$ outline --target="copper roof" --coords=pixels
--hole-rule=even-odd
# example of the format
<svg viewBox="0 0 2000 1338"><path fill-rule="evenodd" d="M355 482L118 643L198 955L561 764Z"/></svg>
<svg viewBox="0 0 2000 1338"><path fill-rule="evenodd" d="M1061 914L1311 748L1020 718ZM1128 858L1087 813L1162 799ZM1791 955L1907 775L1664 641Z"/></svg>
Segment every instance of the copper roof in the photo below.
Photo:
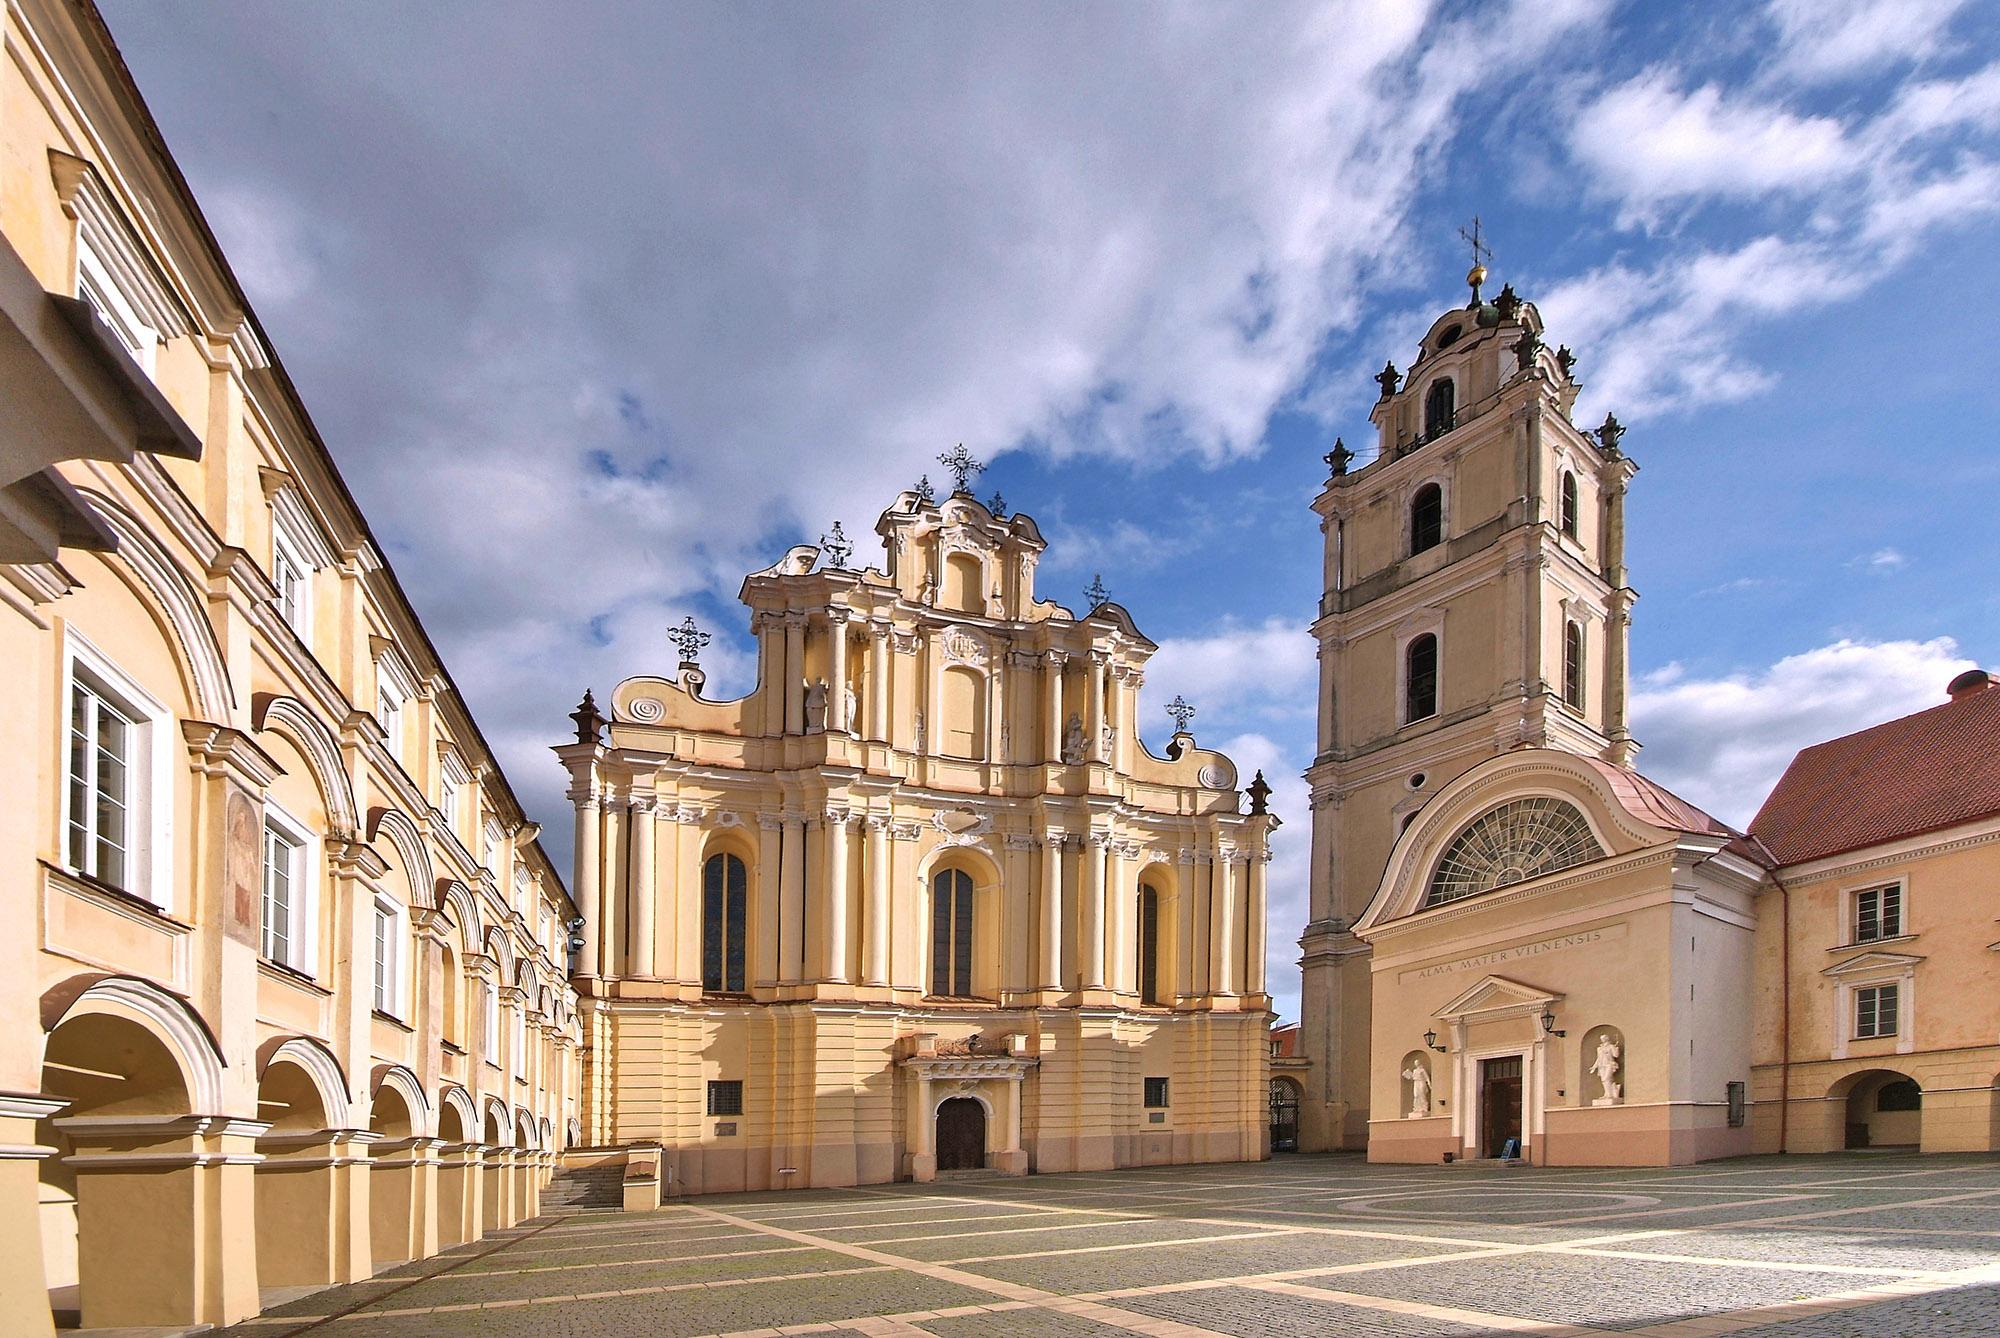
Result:
<svg viewBox="0 0 2000 1338"><path fill-rule="evenodd" d="M1990 689L1805 749L1795 757L1749 828L1785 864L1793 864L1954 826L2000 812L2000 689Z"/></svg>

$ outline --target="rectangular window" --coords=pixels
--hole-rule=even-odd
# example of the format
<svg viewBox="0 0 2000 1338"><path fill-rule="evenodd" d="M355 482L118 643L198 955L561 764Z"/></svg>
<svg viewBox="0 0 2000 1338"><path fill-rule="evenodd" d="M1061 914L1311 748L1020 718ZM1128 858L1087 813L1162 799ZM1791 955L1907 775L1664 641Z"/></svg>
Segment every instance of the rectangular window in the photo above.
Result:
<svg viewBox="0 0 2000 1338"><path fill-rule="evenodd" d="M262 921L261 950L264 957L274 962L297 967L302 956L301 929L301 890L304 841L267 818L264 834Z"/></svg>
<svg viewBox="0 0 2000 1338"><path fill-rule="evenodd" d="M402 730L402 700L392 688L384 683L378 686L376 718L384 733L386 745L393 757L401 758Z"/></svg>
<svg viewBox="0 0 2000 1338"><path fill-rule="evenodd" d="M394 903L379 898L374 904L374 1009L385 1014L397 1015L399 1002L397 986L399 969L400 917Z"/></svg>
<svg viewBox="0 0 2000 1338"><path fill-rule="evenodd" d="M1165 1077L1145 1077L1144 1082L1144 1106L1149 1109L1162 1109L1169 1106L1169 1079Z"/></svg>
<svg viewBox="0 0 2000 1338"><path fill-rule="evenodd" d="M150 377L154 373L159 335L148 322L103 261L86 230L80 239L78 258L78 297L87 302L112 331L137 365Z"/></svg>
<svg viewBox="0 0 2000 1338"><path fill-rule="evenodd" d="M132 871L130 855L134 753L138 723L97 685L78 675L72 682L69 743L68 863L75 871L126 890Z"/></svg>
<svg viewBox="0 0 2000 1338"><path fill-rule="evenodd" d="M1856 894L1856 913L1853 942L1862 943L1901 936L1902 932L1901 900L1902 889L1899 884L1863 890Z"/></svg>
<svg viewBox="0 0 2000 1338"><path fill-rule="evenodd" d="M712 1080L707 1083L707 1114L711 1116L740 1116L743 1112L743 1084L741 1080Z"/></svg>
<svg viewBox="0 0 2000 1338"><path fill-rule="evenodd" d="M314 567L306 557L304 548L289 532L281 514L273 510L273 553L271 574L276 596L275 603L280 614L301 640L310 645L312 630L312 594L311 579Z"/></svg>
<svg viewBox="0 0 2000 1338"><path fill-rule="evenodd" d="M445 770L440 774L438 808L446 829L456 835L458 824L458 784L449 771Z"/></svg>
<svg viewBox="0 0 2000 1338"><path fill-rule="evenodd" d="M1899 1034L1898 985L1884 985L1858 988L1855 992L1855 1039L1894 1037Z"/></svg>
<svg viewBox="0 0 2000 1338"><path fill-rule="evenodd" d="M1726 1084L1727 1102L1727 1127L1736 1128L1744 1127L1746 1120L1746 1084L1742 1081L1731 1081Z"/></svg>
<svg viewBox="0 0 2000 1338"><path fill-rule="evenodd" d="M1141 890L1139 902L1138 969L1141 1003L1155 1005L1160 1004L1158 975L1159 957L1159 897L1155 890L1149 887Z"/></svg>
<svg viewBox="0 0 2000 1338"><path fill-rule="evenodd" d="M484 1061L498 1068L500 1062L499 1045L500 1038L499 1029L497 992L489 987L482 992L482 1040Z"/></svg>

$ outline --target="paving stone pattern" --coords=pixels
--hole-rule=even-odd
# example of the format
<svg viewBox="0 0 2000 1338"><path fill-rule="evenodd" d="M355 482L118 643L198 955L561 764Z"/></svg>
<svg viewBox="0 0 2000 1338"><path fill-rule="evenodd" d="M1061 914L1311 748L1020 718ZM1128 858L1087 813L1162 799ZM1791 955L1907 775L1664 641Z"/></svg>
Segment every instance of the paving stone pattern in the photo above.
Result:
<svg viewBox="0 0 2000 1338"><path fill-rule="evenodd" d="M1750 1332L1766 1338L1877 1338L2000 1334L2000 1158L1866 1154L1742 1160L1669 1170L1374 1166L1352 1156L1288 1157L1261 1163L698 1198L647 1213L554 1215L351 1286L308 1295L230 1331L239 1338L423 1338L592 1335L703 1338L809 1333L842 1338L1099 1338L1128 1332L1167 1338L1383 1335L1387 1338L1453 1338L1506 1331L1566 1338L1615 1333L1674 1338Z"/></svg>

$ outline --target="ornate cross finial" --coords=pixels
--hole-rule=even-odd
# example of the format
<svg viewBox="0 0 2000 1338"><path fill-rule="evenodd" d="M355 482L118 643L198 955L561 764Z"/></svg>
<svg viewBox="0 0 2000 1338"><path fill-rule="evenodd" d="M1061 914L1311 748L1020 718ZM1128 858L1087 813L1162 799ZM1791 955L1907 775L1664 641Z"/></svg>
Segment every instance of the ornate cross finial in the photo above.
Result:
<svg viewBox="0 0 2000 1338"><path fill-rule="evenodd" d="M1165 708L1166 712L1175 723L1177 733L1187 733L1188 723L1196 712L1196 708L1184 700L1183 696L1177 693L1174 699Z"/></svg>
<svg viewBox="0 0 2000 1338"><path fill-rule="evenodd" d="M569 715L576 725L577 741L581 743L595 744L601 741L601 730L603 719L595 703L591 690L587 689L578 708Z"/></svg>
<svg viewBox="0 0 2000 1338"><path fill-rule="evenodd" d="M700 650L711 641L711 634L699 630L692 616L688 615L678 627L668 630L668 639L677 647L682 665L692 665L697 661Z"/></svg>
<svg viewBox="0 0 2000 1338"><path fill-rule="evenodd" d="M1104 604L1108 600L1109 592L1102 582L1101 573L1095 573L1091 584L1084 592L1089 603L1088 607L1093 610Z"/></svg>
<svg viewBox="0 0 2000 1338"><path fill-rule="evenodd" d="M1007 518L1008 514L1007 504L1002 493L996 491L986 505L988 510L996 519L1003 520Z"/></svg>
<svg viewBox="0 0 2000 1338"><path fill-rule="evenodd" d="M934 489L928 478L927 474L921 476L915 489L919 503L926 505L934 504L936 500Z"/></svg>
<svg viewBox="0 0 2000 1338"><path fill-rule="evenodd" d="M821 535L820 546L827 556L828 567L838 570L846 570L848 560L853 550L853 546L844 533L840 522L836 519L830 533Z"/></svg>
<svg viewBox="0 0 2000 1338"><path fill-rule="evenodd" d="M1460 227L1457 234L1469 245L1471 265L1467 275L1467 281L1472 290L1472 305L1477 306L1480 301L1480 288L1487 276L1486 264L1492 257L1492 251L1485 241L1480 218L1475 214L1469 228Z"/></svg>
<svg viewBox="0 0 2000 1338"><path fill-rule="evenodd" d="M1342 439L1337 437L1333 450L1322 458L1329 465L1332 476L1337 477L1344 476L1350 463L1354 457L1354 453L1345 447Z"/></svg>
<svg viewBox="0 0 2000 1338"><path fill-rule="evenodd" d="M967 492L971 479L984 470L985 466L968 452L963 443L959 443L952 451L940 454L937 458L955 478L954 494Z"/></svg>

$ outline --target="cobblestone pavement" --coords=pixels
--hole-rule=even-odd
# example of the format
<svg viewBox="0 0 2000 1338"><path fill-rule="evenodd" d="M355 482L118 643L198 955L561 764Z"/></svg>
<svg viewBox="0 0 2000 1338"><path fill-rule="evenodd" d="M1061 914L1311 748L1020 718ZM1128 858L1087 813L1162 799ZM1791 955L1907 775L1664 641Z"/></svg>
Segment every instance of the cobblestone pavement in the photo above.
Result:
<svg viewBox="0 0 2000 1338"><path fill-rule="evenodd" d="M581 1334L749 1338L792 1333L897 1338L1073 1338L1138 1333L1174 1338L1346 1335L1439 1338L1491 1333L1696 1338L1749 1331L1770 1338L1841 1338L2000 1334L2000 1158L1861 1154L1748 1159L1670 1170L1372 1166L1352 1156L1291 1157L1260 1163L697 1198L650 1213L550 1216L354 1286L318 1292L230 1331L241 1338L395 1338Z"/></svg>

